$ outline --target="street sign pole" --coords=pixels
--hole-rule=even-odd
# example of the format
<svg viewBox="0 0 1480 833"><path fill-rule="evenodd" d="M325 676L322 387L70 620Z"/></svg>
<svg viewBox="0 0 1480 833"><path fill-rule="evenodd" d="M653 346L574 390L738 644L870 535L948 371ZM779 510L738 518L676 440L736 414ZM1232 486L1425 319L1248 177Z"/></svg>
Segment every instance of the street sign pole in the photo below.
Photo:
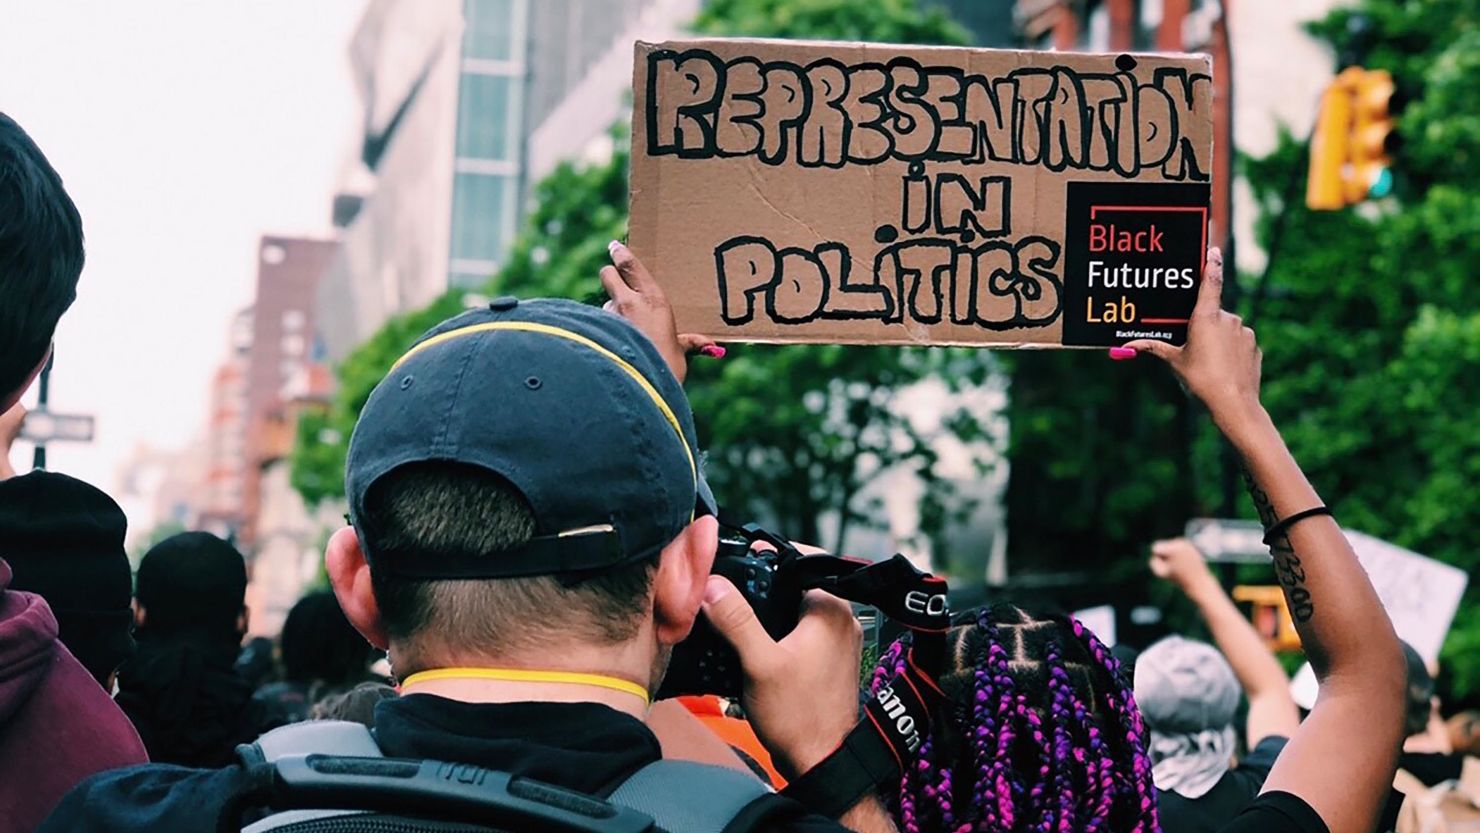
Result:
<svg viewBox="0 0 1480 833"><path fill-rule="evenodd" d="M54 353L39 375L38 401L35 409L27 413L21 426L20 437L34 444L32 469L44 470L47 462L46 449L50 442L92 442L95 431L95 419L93 415L52 413L48 408L50 377L54 363Z"/></svg>
<svg viewBox="0 0 1480 833"><path fill-rule="evenodd" d="M46 411L49 394L49 378L54 362L54 351L48 358L39 378L38 411ZM44 470L46 466L46 447L44 441L35 443L33 454L33 470Z"/></svg>

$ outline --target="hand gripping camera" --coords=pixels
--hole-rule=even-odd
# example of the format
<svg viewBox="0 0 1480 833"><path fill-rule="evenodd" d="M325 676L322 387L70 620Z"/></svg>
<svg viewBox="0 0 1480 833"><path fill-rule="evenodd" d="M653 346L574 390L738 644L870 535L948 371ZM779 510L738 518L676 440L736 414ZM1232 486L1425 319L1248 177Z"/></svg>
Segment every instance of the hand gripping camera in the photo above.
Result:
<svg viewBox="0 0 1480 833"><path fill-rule="evenodd" d="M848 601L877 608L880 614L906 629L943 635L949 621L945 581L920 571L900 554L878 563L824 554L805 555L788 541L751 523L743 527L722 527L726 535L721 539L712 572L730 579L751 606L770 637L780 640L796 628L804 592L819 588ZM687 694L714 694L737 699L743 691L743 677L738 656L728 642L701 615L688 639L675 647L670 666L658 694L659 698Z"/></svg>
<svg viewBox="0 0 1480 833"><path fill-rule="evenodd" d="M816 812L835 817L860 797L896 777L909 756L917 751L945 697L937 681L946 661L946 635L950 622L946 581L921 571L902 555L874 563L828 555L803 555L792 544L753 525L727 530L717 552L713 573L727 577L742 593L771 637L780 640L796 627L804 592L816 588L853 602L876 607L880 614L911 633L905 660L897 680L872 692L863 706L865 716L826 759L791 781L783 793ZM744 679L737 654L702 616L688 639L677 646L658 697L688 694L717 694L735 699L742 694Z"/></svg>
<svg viewBox="0 0 1480 833"><path fill-rule="evenodd" d="M738 528L724 527L711 573L731 580L754 610L760 622L773 639L781 639L796 627L804 589L791 565L804 556L790 543L753 524ZM658 694L659 698L688 694L715 694L738 699L742 690L742 677L738 654L701 614L688 638L675 647L669 668Z"/></svg>

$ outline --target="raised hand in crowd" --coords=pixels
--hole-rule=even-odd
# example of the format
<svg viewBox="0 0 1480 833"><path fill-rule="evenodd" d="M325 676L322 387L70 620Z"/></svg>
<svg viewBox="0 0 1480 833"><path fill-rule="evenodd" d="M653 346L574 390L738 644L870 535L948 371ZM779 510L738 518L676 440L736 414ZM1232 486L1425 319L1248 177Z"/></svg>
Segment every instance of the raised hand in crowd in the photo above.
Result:
<svg viewBox="0 0 1480 833"><path fill-rule="evenodd" d="M1332 833L1360 833L1371 829L1390 786L1403 733L1405 665L1398 638L1373 588L1342 531L1289 452L1259 398L1262 355L1252 330L1220 306L1223 277L1222 253L1211 249L1184 348L1146 339L1126 345L1165 360L1190 393L1206 405L1215 424L1243 458L1250 493L1265 527L1278 578L1306 653L1322 686L1319 701L1278 759L1263 787L1265 793L1282 792L1300 799L1286 808L1287 817L1301 814L1301 805L1313 809Z"/></svg>
<svg viewBox="0 0 1480 833"><path fill-rule="evenodd" d="M1207 565L1202 553L1186 538L1155 542L1150 559L1150 572L1174 585L1192 601L1210 631L1214 641L1232 668L1249 702L1245 733L1248 749L1254 749L1265 737L1291 737L1300 724L1299 711L1290 693L1288 678L1278 661L1223 589Z"/></svg>
<svg viewBox="0 0 1480 833"><path fill-rule="evenodd" d="M600 279L610 298L606 308L626 318L653 342L680 383L686 380L688 355L697 352L713 358L723 358L725 349L706 336L695 334L680 334L677 329L671 304L660 286L647 269L625 245L613 240L608 247L613 263L600 269Z"/></svg>

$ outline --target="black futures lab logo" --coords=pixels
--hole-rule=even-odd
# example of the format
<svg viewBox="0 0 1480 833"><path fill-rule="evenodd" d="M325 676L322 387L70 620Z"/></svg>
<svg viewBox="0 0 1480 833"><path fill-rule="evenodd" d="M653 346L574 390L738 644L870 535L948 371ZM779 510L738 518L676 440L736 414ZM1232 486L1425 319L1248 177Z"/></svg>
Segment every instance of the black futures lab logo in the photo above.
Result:
<svg viewBox="0 0 1480 833"><path fill-rule="evenodd" d="M1068 184L1065 240L1064 305L1064 344L1078 346L1117 346L1135 339L1154 338L1180 345L1185 342L1187 322L1196 300L1206 246L1210 187L1205 184L1074 182Z"/></svg>

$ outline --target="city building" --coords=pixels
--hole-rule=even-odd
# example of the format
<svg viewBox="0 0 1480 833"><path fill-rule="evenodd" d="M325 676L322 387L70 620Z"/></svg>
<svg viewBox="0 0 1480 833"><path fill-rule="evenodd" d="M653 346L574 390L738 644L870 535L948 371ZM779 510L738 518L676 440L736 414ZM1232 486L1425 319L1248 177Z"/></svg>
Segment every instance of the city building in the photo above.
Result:
<svg viewBox="0 0 1480 833"><path fill-rule="evenodd" d="M630 86L633 40L673 38L700 7L697 0L370 0L349 49L363 109L363 133L349 177L355 181L335 202L335 218L343 226L343 246L322 285L320 334L330 359L341 359L394 314L423 306L450 289L479 287L498 269L518 229L528 187L564 159L587 158L610 147L607 130L622 118L625 92Z"/></svg>
<svg viewBox="0 0 1480 833"><path fill-rule="evenodd" d="M251 339L245 355L244 432L241 436L243 462L237 538L240 545L250 551L257 539L256 524L260 500L261 465L272 449L270 421L285 408L284 388L317 360L314 324L318 284L337 250L337 241L264 235L258 247L258 275L251 317Z"/></svg>
<svg viewBox="0 0 1480 833"><path fill-rule="evenodd" d="M308 587L320 579L324 546L328 532L342 523L342 507L327 505L308 507L291 483L291 454L299 418L304 411L327 406L333 383L327 368L317 363L302 363L281 389L279 403L264 415L256 439L256 513L252 527L251 578L247 597L251 633L272 636L279 634L288 612Z"/></svg>
<svg viewBox="0 0 1480 833"><path fill-rule="evenodd" d="M247 385L249 354L253 341L253 310L249 307L237 312L230 326L226 357L213 375L204 441L205 470L195 506L178 519L194 527L207 518L211 531L233 535L241 524L247 467L245 446L248 428Z"/></svg>
<svg viewBox="0 0 1480 833"><path fill-rule="evenodd" d="M119 467L116 488L111 491L130 520L124 544L132 557L140 557L151 542L174 532L202 528L198 523L202 510L202 484L206 482L207 455L204 439L200 437L181 448L162 449L145 445L137 447Z"/></svg>

